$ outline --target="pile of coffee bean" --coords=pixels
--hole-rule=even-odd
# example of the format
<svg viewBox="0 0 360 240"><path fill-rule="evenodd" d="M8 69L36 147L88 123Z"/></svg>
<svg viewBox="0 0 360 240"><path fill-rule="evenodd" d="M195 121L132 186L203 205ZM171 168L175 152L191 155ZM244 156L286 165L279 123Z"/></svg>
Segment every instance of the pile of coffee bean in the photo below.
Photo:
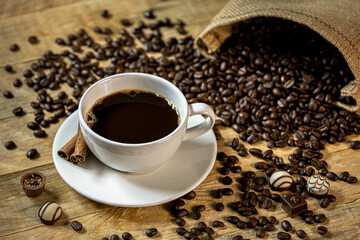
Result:
<svg viewBox="0 0 360 240"><path fill-rule="evenodd" d="M46 131L42 130L57 122L59 118L68 116L77 109L77 104L84 90L99 79L118 73L129 72L140 72L153 74L167 79L176 85L185 95L189 103L204 102L210 105L221 119L222 126L232 127L240 136L232 140L230 145L242 158L249 153L263 161L255 164L256 168L270 176L277 169L300 175L291 191L306 195L304 176L312 176L316 171L334 181L338 179L351 183L356 183L358 179L346 171L338 175L328 171L328 165L320 151L325 148L326 143L345 142L347 135L360 133L360 116L334 106L336 100L348 104L354 104L353 98L340 98L340 89L355 78L337 49L317 34L301 24L275 18L255 18L239 23L233 27L233 32L213 58L206 58L194 47L194 40L191 36L163 39L161 29L174 27L179 34L186 34L185 24L182 20L157 19L153 9L144 12L145 22L141 20L135 24L124 18L119 22L125 27L117 30L106 27L94 27L93 32L104 36L105 44L100 44L83 28L74 33L55 39L55 43L65 48L59 53L48 50L23 73L24 78L23 82L37 93L36 100L31 103L36 118L27 124L36 137L47 137ZM275 231L276 218L263 216L255 218L258 213L256 207L272 209L274 203L281 201L281 196L266 188L267 179L251 171L243 171L236 156L228 156L224 153L219 153L217 159L224 165L218 170L222 176L221 183L229 187L216 189L212 196L217 199L235 194L231 186L235 182L228 173L241 174L239 181L241 193L241 200L229 203L231 209L248 220L243 222L236 216L228 216L227 221L240 229L256 229L255 235L260 238L264 237L267 231ZM211 239L215 232L213 228L222 228L225 224L220 220L213 220L211 227L202 221L189 230L184 228L186 222L183 217L190 215L194 220L200 220L207 206L200 205L190 212L184 207L187 201L196 198L196 193L192 192L173 202L171 211L176 218L175 223L180 226L175 231L187 239L199 239L200 234L205 233L205 239ZM247 150L241 141L245 141L251 144L261 140L266 141L268 148L292 146L297 148L288 157L289 164L281 157L274 156L271 149L264 151L254 148ZM327 217L309 210L301 216L307 224L320 223ZM71 95L61 91L54 98L52 91L60 89L62 85L67 85L73 89ZM323 207L336 200L335 196L327 195L318 203ZM278 232L278 239L290 239L291 235L286 232ZM213 209L217 211L223 211L225 207L223 203L217 202ZM157 234L157 229L148 229L145 234L150 237ZM112 14L107 10L103 10L100 15L105 18L111 18ZM39 154L33 149L26 154L32 159ZM304 230L296 230L298 238L306 237ZM11 91L3 91L4 98L13 98ZM10 51L19 51L20 47L15 43L10 47ZM317 231L321 234L326 234L327 228L319 226ZM17 87L22 87L22 80L16 79L13 84ZM350 148L359 149L360 143L352 142ZM287 231L291 225L284 221L281 226ZM127 240L132 238L130 233L124 233L122 237ZM34 43L39 41L35 35L28 41ZM15 148L12 143L6 142L7 149ZM149 53L159 53L161 57L155 58ZM23 114L20 108L15 110L13 114ZM7 72L13 72L12 66L8 65ZM144 46L138 46L134 43L136 39ZM239 234L232 239L244 239ZM52 115L46 118L45 112ZM111 239L119 239L117 235Z"/></svg>

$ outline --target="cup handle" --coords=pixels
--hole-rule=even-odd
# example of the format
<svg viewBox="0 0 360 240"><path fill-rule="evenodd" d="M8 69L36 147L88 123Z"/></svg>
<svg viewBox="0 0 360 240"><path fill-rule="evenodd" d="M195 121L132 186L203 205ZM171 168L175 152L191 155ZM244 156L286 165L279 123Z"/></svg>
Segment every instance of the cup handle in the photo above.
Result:
<svg viewBox="0 0 360 240"><path fill-rule="evenodd" d="M204 120L204 121L197 125L187 129L183 141L193 138L194 138L203 134L210 130L214 126L215 122L215 114L210 106L204 103L191 103L193 104L189 104L189 110L190 112L189 117L195 115L200 114L208 117Z"/></svg>

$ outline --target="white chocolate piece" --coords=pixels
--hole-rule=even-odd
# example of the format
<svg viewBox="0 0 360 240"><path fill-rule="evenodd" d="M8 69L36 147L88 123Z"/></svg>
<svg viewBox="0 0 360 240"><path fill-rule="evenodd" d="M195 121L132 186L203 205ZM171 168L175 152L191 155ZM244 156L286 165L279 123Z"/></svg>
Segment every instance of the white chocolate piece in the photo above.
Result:
<svg viewBox="0 0 360 240"><path fill-rule="evenodd" d="M290 189L294 181L290 174L288 172L284 171L277 171L272 174L269 181L270 186L273 190L280 191L284 191Z"/></svg>
<svg viewBox="0 0 360 240"><path fill-rule="evenodd" d="M38 215L42 223L46 224L47 225L52 225L61 217L62 213L62 208L57 204L53 202L45 202L41 207L39 210Z"/></svg>
<svg viewBox="0 0 360 240"><path fill-rule="evenodd" d="M326 195L329 191L330 185L326 177L319 175L314 175L310 177L307 182L307 190L309 194L315 197L322 197Z"/></svg>

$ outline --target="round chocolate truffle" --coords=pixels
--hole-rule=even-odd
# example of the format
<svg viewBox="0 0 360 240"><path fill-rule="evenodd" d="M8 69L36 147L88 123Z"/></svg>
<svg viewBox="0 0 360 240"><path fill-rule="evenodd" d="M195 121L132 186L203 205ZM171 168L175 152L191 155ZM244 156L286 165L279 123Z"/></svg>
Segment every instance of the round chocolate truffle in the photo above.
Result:
<svg viewBox="0 0 360 240"><path fill-rule="evenodd" d="M314 197L322 197L326 195L329 191L330 186L329 182L326 177L319 175L313 175L308 179L307 184L307 190L310 195Z"/></svg>
<svg viewBox="0 0 360 240"><path fill-rule="evenodd" d="M290 174L288 172L284 171L276 171L278 172L274 172L271 176L269 182L271 189L277 191L284 191L290 189L294 181Z"/></svg>

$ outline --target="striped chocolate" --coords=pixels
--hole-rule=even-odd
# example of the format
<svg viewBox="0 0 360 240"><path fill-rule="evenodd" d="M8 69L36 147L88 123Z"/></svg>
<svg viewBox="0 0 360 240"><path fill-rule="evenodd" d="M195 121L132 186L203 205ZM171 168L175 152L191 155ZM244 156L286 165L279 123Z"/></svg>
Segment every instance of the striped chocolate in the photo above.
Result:
<svg viewBox="0 0 360 240"><path fill-rule="evenodd" d="M284 171L279 171L275 172L271 175L269 183L272 190L279 191L284 191L290 189L294 181L293 179L288 172Z"/></svg>

